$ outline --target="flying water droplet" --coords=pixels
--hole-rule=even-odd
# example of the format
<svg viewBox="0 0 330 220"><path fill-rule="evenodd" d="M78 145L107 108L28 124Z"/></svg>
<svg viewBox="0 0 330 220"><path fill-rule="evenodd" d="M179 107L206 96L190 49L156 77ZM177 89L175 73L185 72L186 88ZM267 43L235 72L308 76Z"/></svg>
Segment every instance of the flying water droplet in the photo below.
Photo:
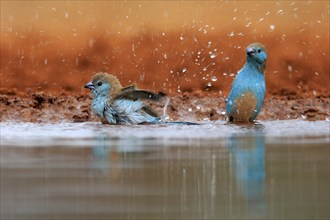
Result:
<svg viewBox="0 0 330 220"><path fill-rule="evenodd" d="M278 16L279 15L283 15L284 13L283 9L279 9L281 10L277 11Z"/></svg>
<svg viewBox="0 0 330 220"><path fill-rule="evenodd" d="M261 22L265 19L263 18L261 18L257 21L260 22Z"/></svg>
<svg viewBox="0 0 330 220"><path fill-rule="evenodd" d="M274 31L275 29L275 25L271 24L269 27L270 31Z"/></svg>
<svg viewBox="0 0 330 220"><path fill-rule="evenodd" d="M211 57L212 59L216 57L217 56L213 53L211 53L210 55L210 59Z"/></svg>
<svg viewBox="0 0 330 220"><path fill-rule="evenodd" d="M252 23L253 22L249 22L244 26L246 27L250 27Z"/></svg>
<svg viewBox="0 0 330 220"><path fill-rule="evenodd" d="M217 77L216 76L212 76L211 79L213 82L217 81Z"/></svg>

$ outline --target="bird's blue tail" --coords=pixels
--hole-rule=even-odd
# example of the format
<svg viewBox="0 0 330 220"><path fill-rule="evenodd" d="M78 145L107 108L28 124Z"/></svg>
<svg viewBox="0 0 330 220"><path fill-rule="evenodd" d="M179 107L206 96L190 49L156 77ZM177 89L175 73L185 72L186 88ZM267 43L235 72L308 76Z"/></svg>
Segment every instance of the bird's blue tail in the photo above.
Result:
<svg viewBox="0 0 330 220"><path fill-rule="evenodd" d="M172 125L200 125L200 124L192 122L177 121L175 122L159 121L155 123L157 124Z"/></svg>

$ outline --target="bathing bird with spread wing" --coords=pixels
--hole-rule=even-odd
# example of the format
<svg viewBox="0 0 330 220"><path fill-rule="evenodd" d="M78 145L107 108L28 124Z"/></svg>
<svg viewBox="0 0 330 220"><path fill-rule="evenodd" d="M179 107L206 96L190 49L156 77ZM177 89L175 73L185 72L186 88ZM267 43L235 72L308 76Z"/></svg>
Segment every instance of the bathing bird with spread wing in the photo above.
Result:
<svg viewBox="0 0 330 220"><path fill-rule="evenodd" d="M162 100L166 95L162 92L154 93L150 91L137 89L135 85L124 87L123 88L116 76L106 73L101 72L96 74L92 78L84 87L90 89L94 97L91 108L92 113L93 113L100 118L103 124L119 124L130 125L151 123L154 124L179 124L190 125L196 123L186 122L164 122L152 108L142 100L158 101Z"/></svg>

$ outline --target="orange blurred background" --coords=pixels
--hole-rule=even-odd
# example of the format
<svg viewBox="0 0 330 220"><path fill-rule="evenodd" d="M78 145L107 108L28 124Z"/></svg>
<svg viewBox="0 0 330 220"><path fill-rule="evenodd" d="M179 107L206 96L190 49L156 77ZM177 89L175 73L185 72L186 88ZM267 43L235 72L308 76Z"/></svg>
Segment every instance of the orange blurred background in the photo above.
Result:
<svg viewBox="0 0 330 220"><path fill-rule="evenodd" d="M227 1L223 2L197 1L142 1L138 2L98 1L1 1L1 88L6 89L16 88L22 91L28 89L52 92L63 91L82 92L85 84L95 72L104 71L115 74L125 85L136 82L140 88L159 90L169 93L200 91L220 92L227 96L233 78L245 62L245 47L252 42L262 42L268 49L268 59L266 71L267 93L275 93L284 89L302 94L329 91L329 1Z"/></svg>

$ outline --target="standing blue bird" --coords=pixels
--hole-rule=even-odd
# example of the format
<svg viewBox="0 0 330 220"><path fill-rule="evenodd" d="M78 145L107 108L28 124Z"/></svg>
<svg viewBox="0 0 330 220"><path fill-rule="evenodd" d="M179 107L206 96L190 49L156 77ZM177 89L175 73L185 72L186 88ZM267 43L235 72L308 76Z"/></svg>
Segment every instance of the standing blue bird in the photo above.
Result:
<svg viewBox="0 0 330 220"><path fill-rule="evenodd" d="M238 73L232 84L232 86L226 105L226 109L227 121L232 122L253 122L259 113L260 111L265 94L266 88L264 72L266 64L267 56L267 52L265 47L260 43L254 43L249 45L246 49L246 58L247 62L243 67Z"/></svg>

